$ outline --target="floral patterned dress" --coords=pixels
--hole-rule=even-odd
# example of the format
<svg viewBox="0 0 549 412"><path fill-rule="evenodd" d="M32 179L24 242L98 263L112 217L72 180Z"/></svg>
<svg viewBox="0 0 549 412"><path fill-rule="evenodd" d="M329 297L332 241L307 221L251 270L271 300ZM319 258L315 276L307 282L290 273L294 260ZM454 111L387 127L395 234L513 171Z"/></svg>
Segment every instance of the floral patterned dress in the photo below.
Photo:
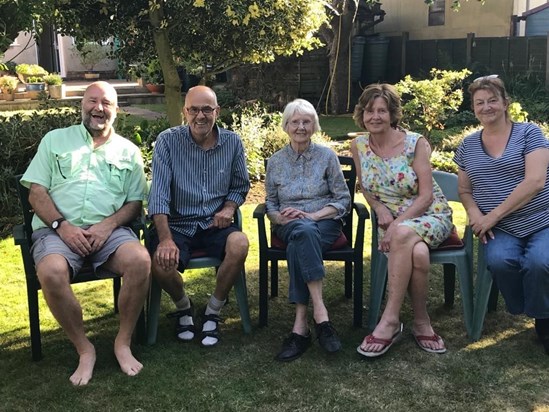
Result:
<svg viewBox="0 0 549 412"><path fill-rule="evenodd" d="M419 191L419 186L416 174L412 167L415 154L415 147L421 135L412 132L406 131L403 151L395 157L383 158L375 154L369 147L369 135L362 135L356 138L356 142L360 161L362 178L361 184L363 189L376 200L384 204L391 212L395 218L402 214L413 202L417 198ZM452 217L452 211L438 184L433 178L433 190L434 200L424 215L411 219L406 220L401 223L411 228L432 248L436 248L449 236L453 228ZM378 227L379 239L383 237L384 231Z"/></svg>

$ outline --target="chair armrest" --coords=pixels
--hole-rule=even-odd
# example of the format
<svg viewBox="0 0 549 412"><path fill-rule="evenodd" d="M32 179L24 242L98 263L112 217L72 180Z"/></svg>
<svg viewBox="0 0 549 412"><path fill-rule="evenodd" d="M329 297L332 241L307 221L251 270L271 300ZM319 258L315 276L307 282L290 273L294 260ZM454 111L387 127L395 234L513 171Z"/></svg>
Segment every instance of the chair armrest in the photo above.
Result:
<svg viewBox="0 0 549 412"><path fill-rule="evenodd" d="M266 209L266 205L263 203L257 205L253 213L253 218L257 219L258 229L258 238L259 242L260 250L265 250L268 248L267 239L266 225L265 221Z"/></svg>
<svg viewBox="0 0 549 412"><path fill-rule="evenodd" d="M358 217L357 227L356 231L354 249L356 254L359 250L362 255L364 242L365 230L365 220L370 218L369 212L365 205L361 203L357 202L353 203L353 207Z"/></svg>
<svg viewBox="0 0 549 412"><path fill-rule="evenodd" d="M15 245L26 245L24 246L31 247L28 243L28 237L25 231L25 228L23 224L18 224L13 227L13 233L14 241Z"/></svg>

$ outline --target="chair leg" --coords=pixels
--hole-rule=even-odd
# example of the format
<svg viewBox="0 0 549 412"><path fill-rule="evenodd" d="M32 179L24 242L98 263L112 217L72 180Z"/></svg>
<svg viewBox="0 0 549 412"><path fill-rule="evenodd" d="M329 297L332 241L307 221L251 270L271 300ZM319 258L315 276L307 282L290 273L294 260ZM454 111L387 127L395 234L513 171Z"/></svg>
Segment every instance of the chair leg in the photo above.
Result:
<svg viewBox="0 0 549 412"><path fill-rule="evenodd" d="M353 284L353 278L352 280L353 272L352 270L353 262L349 261L345 261L345 277L344 281L345 287L345 297L347 298L351 298L353 294L352 292Z"/></svg>
<svg viewBox="0 0 549 412"><path fill-rule="evenodd" d="M473 335L473 316L474 312L473 295L473 275L472 262L468 261L465 265L461 264L457 268L459 275L459 283L460 287L464 318L465 327L466 327L467 334L471 339Z"/></svg>
<svg viewBox="0 0 549 412"><path fill-rule="evenodd" d="M385 293L385 289L387 280L387 258L382 254L376 251L378 254L375 258L371 270L371 278L370 282L371 286L370 295L370 301L368 317L368 326L367 324L368 331L373 331L377 325L381 309L382 300Z"/></svg>
<svg viewBox="0 0 549 412"><path fill-rule="evenodd" d="M455 299L455 281L456 277L455 272L455 266L452 264L443 264L444 282L444 287L445 305L448 307L453 307Z"/></svg>
<svg viewBox="0 0 549 412"><path fill-rule="evenodd" d="M477 274L475 289L476 294L475 299L473 317L473 321L471 339L475 341L479 340L481 336L485 317L487 310L488 304L491 294L493 281L490 273L487 269L484 258L483 246L480 246L478 251Z"/></svg>
<svg viewBox="0 0 549 412"><path fill-rule="evenodd" d="M113 290L114 306L114 310L115 314L119 314L118 302L121 285L121 277L114 277L113 280Z"/></svg>
<svg viewBox="0 0 549 412"><path fill-rule="evenodd" d="M278 260L272 260L271 263L271 298L279 297L278 296Z"/></svg>
<svg viewBox="0 0 549 412"><path fill-rule="evenodd" d="M268 322L268 261L260 256L259 269L259 326L266 326Z"/></svg>
<svg viewBox="0 0 549 412"><path fill-rule="evenodd" d="M32 361L38 361L42 359L41 340L41 335L39 321L38 289L36 284L32 285L33 281L27 279L27 294L29 310L29 318L30 330ZM34 282L38 284L38 281Z"/></svg>
<svg viewBox="0 0 549 412"><path fill-rule="evenodd" d="M240 313L243 330L245 334L251 334L251 321L249 312L248 297L247 291L245 271L243 270L240 275L235 282L234 289Z"/></svg>
<svg viewBox="0 0 549 412"><path fill-rule="evenodd" d="M153 277L151 281L148 303L147 308L147 319L146 323L147 327L147 344L151 345L156 343L158 326L159 320L160 309L160 305L162 290L160 286Z"/></svg>
<svg viewBox="0 0 549 412"><path fill-rule="evenodd" d="M354 262L354 300L353 305L354 309L353 318L353 325L356 327L362 327L363 317L362 315L363 311L363 261L361 256L358 260ZM346 264L347 267L347 261Z"/></svg>
<svg viewBox="0 0 549 412"><path fill-rule="evenodd" d="M135 337L136 341L140 344L143 344L147 342L147 334L146 319L145 308L143 308L137 321L134 333L135 333Z"/></svg>

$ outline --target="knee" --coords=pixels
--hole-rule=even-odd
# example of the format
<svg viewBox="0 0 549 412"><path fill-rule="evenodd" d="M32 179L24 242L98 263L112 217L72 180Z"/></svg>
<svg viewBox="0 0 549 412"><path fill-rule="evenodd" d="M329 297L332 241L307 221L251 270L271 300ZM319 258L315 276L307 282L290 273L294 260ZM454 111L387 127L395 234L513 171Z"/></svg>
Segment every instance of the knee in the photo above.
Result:
<svg viewBox="0 0 549 412"><path fill-rule="evenodd" d="M395 229L391 237L391 249L400 247L405 245L412 241L417 236L413 230L406 226L400 225L395 228Z"/></svg>
<svg viewBox="0 0 549 412"><path fill-rule="evenodd" d="M525 260L524 264L524 268L527 272L534 273L547 276L549 275L549 256L545 254L539 254L534 256L530 256Z"/></svg>
<svg viewBox="0 0 549 412"><path fill-rule="evenodd" d="M318 226L315 222L308 220L303 219L299 226L294 229L290 237L290 240L295 240L314 239L320 241L321 235L320 230Z"/></svg>
<svg viewBox="0 0 549 412"><path fill-rule="evenodd" d="M227 239L226 250L226 255L235 258L240 258L245 259L247 256L249 248L249 242L247 236L242 232L232 232Z"/></svg>
<svg viewBox="0 0 549 412"><path fill-rule="evenodd" d="M36 270L37 276L42 287L43 288L57 288L63 284L70 283L71 272L67 261L63 256L54 254L45 256L37 265Z"/></svg>

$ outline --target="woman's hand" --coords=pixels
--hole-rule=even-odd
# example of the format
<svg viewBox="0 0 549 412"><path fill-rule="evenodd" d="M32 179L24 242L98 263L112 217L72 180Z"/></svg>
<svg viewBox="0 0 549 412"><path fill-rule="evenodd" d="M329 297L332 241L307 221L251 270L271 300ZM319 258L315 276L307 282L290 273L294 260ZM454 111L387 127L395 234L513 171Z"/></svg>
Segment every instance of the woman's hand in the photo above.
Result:
<svg viewBox="0 0 549 412"><path fill-rule="evenodd" d="M387 207L381 204L375 209L375 212L377 216L377 222L378 226L384 230L387 230L394 220L392 214Z"/></svg>
<svg viewBox="0 0 549 412"><path fill-rule="evenodd" d="M390 252L390 244L392 236L392 233L396 225L392 224L390 225L389 225L383 237L379 243L378 248L378 250L385 253Z"/></svg>

